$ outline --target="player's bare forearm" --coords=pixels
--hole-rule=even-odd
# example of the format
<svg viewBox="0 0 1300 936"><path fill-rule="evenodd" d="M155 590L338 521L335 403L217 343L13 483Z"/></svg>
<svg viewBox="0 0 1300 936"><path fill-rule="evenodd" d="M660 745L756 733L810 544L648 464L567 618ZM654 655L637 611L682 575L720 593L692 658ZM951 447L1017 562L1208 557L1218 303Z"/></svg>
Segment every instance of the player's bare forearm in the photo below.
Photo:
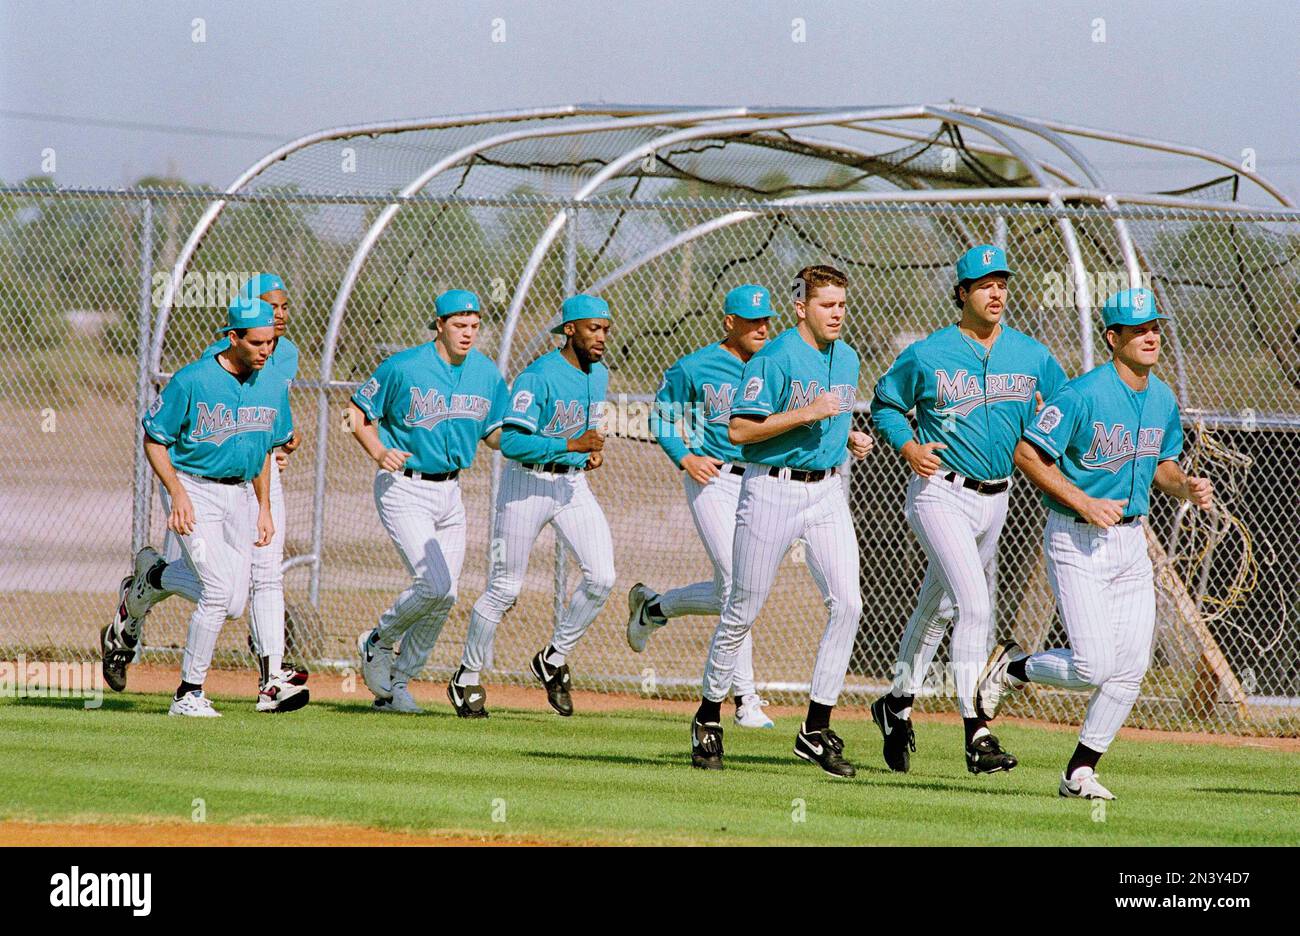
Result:
<svg viewBox="0 0 1300 936"><path fill-rule="evenodd" d="M281 446L282 451L290 454L297 450L301 443L301 439L295 434L285 444Z"/></svg>
<svg viewBox="0 0 1300 936"><path fill-rule="evenodd" d="M502 431L499 426L483 438L483 443L491 449L499 451Z"/></svg>
<svg viewBox="0 0 1300 936"><path fill-rule="evenodd" d="M770 439L796 428L807 425L815 420L808 418L805 407L764 417L748 416L734 416L729 420L728 435L731 442L738 445L752 444Z"/></svg>
<svg viewBox="0 0 1300 936"><path fill-rule="evenodd" d="M174 499L178 490L182 490L176 471L170 460L168 448L162 444L146 436L144 440L144 451L149 464L163 486Z"/></svg>
<svg viewBox="0 0 1300 936"><path fill-rule="evenodd" d="M374 423L370 422L363 411L353 403L349 403L349 413L353 435L366 453L373 460L378 462L382 459L385 448L379 438L377 428Z"/></svg>
<svg viewBox="0 0 1300 936"><path fill-rule="evenodd" d="M1080 513L1084 513L1089 499L1085 493L1067 479L1056 464L1052 463L1042 451L1026 441L1019 441L1014 452L1014 463L1029 479L1031 483L1058 502Z"/></svg>
<svg viewBox="0 0 1300 936"><path fill-rule="evenodd" d="M1159 463L1154 476L1154 483L1157 488L1169 496L1189 501L1203 509L1212 507L1213 493L1213 486L1209 479L1189 476L1182 469L1174 460L1166 460Z"/></svg>
<svg viewBox="0 0 1300 936"><path fill-rule="evenodd" d="M268 452L261 470L253 480L253 488L259 505L259 509L269 511L270 507L269 500L271 454Z"/></svg>
<svg viewBox="0 0 1300 936"><path fill-rule="evenodd" d="M1154 476L1154 482L1157 488L1169 496L1181 499L1190 499L1190 494L1187 486L1188 476L1174 460L1167 460L1159 463Z"/></svg>

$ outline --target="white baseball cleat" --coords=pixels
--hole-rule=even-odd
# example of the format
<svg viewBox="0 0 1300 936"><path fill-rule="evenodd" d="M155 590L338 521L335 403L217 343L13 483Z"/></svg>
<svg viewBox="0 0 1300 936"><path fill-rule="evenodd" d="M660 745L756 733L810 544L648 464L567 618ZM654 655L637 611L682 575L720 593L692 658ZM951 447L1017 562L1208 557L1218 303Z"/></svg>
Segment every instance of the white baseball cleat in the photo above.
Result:
<svg viewBox="0 0 1300 936"><path fill-rule="evenodd" d="M126 591L124 601L128 615L135 619L143 619L153 605L164 596L164 592L153 587L148 580L149 574L157 564L164 563L162 556L151 546L145 546L135 555L130 586Z"/></svg>
<svg viewBox="0 0 1300 936"><path fill-rule="evenodd" d="M285 673L292 675L292 671L283 671L268 680L259 690L256 706L257 712L290 712L303 708L311 700L309 691L304 685L296 685L287 679Z"/></svg>
<svg viewBox="0 0 1300 936"><path fill-rule="evenodd" d="M371 631L363 632L358 638L357 643L364 682L378 701L389 701L393 695L392 681L393 651L392 646L384 647L370 639L377 635L378 627Z"/></svg>
<svg viewBox="0 0 1300 936"><path fill-rule="evenodd" d="M1012 639L995 647L977 683L975 704L981 717L991 720L995 717L1008 691L1017 691L1021 687L1007 674L1007 667L1012 663L1026 658L1028 654Z"/></svg>
<svg viewBox="0 0 1300 936"><path fill-rule="evenodd" d="M741 704L737 707L734 719L736 726L748 728L774 728L774 723L763 709L769 703L761 698L756 694L747 694L741 697Z"/></svg>
<svg viewBox="0 0 1300 936"><path fill-rule="evenodd" d="M657 600L659 596L642 583L636 583L628 594L629 614L627 628L627 643L637 653L643 652L649 637L653 631L666 624L666 619L651 617L645 610L647 605Z"/></svg>
<svg viewBox="0 0 1300 936"><path fill-rule="evenodd" d="M376 711L391 713L414 714L422 714L424 710L414 700L405 684L393 685L391 698L387 700L376 699L373 706Z"/></svg>
<svg viewBox="0 0 1300 936"><path fill-rule="evenodd" d="M222 715L214 708L201 689L186 692L180 699L173 699L168 712L169 716L178 716L208 718L218 718Z"/></svg>
<svg viewBox="0 0 1300 936"><path fill-rule="evenodd" d="M1058 790L1060 796L1066 798L1075 798L1109 800L1115 800L1116 796L1100 783L1094 770L1087 766L1077 768L1069 778L1063 772Z"/></svg>

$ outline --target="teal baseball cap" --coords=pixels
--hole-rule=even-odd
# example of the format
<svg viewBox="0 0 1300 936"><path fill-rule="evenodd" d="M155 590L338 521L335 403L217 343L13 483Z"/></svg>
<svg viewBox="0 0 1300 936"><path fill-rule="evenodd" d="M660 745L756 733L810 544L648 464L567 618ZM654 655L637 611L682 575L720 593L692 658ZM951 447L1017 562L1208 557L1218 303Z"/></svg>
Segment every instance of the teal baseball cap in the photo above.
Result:
<svg viewBox="0 0 1300 936"><path fill-rule="evenodd" d="M273 307L265 301L257 298L250 299L238 295L228 306L228 320L226 325L217 331L217 335L224 335L231 331L241 329L253 329L263 327L273 327L275 323Z"/></svg>
<svg viewBox="0 0 1300 936"><path fill-rule="evenodd" d="M726 294L724 306L725 314L731 314L746 319L757 319L769 317L775 314L771 304L769 291L762 286L747 284L733 288Z"/></svg>
<svg viewBox="0 0 1300 936"><path fill-rule="evenodd" d="M982 244L971 248L960 257L956 265L956 274L958 284L974 281L991 274L1000 273L1010 276L1014 274L1007 264L1005 252L1002 248L989 244Z"/></svg>
<svg viewBox="0 0 1300 936"><path fill-rule="evenodd" d="M563 326L570 322L591 319L611 319L608 303L602 298L585 294L577 294L565 299L561 308L561 323L551 329L552 334L563 334Z"/></svg>
<svg viewBox="0 0 1300 936"><path fill-rule="evenodd" d="M254 299L271 292L278 290L288 292L281 277L274 274L263 273L251 277L241 288L238 295L247 299Z"/></svg>
<svg viewBox="0 0 1300 936"><path fill-rule="evenodd" d="M461 289L451 289L440 294L435 301L435 311L438 319L461 313L481 313L481 307L479 298L474 292Z"/></svg>
<svg viewBox="0 0 1300 936"><path fill-rule="evenodd" d="M1134 288L1119 292L1107 298L1102 307L1102 317L1105 328L1121 326L1135 326L1154 320L1168 320L1167 316L1158 311L1155 294L1148 288Z"/></svg>

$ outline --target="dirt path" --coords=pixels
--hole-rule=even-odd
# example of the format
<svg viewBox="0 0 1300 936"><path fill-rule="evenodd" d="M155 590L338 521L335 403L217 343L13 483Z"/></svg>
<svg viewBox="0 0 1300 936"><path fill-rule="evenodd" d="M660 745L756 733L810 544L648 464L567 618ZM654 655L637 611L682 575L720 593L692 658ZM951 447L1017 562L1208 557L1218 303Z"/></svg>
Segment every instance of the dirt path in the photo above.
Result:
<svg viewBox="0 0 1300 936"><path fill-rule="evenodd" d="M262 825L256 826L144 821L132 824L114 823L18 822L0 822L0 847L15 846L117 846L230 846L279 847L306 846L422 847L433 846L534 846L548 843L531 840L430 833L416 834L384 831L365 827L338 825Z"/></svg>

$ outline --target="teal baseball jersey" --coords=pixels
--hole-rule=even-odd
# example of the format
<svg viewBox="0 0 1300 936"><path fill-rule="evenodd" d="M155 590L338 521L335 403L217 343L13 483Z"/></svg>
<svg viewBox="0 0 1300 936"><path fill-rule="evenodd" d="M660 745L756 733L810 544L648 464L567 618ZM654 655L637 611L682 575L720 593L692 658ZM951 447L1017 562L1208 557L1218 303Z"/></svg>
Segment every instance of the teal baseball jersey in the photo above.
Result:
<svg viewBox="0 0 1300 936"><path fill-rule="evenodd" d="M988 351L953 324L907 347L876 384L871 409L874 425L896 451L915 438L921 444L940 442L947 448L935 451L945 468L979 481L998 480L1012 475L1014 448L1037 411L1036 391L1048 400L1066 383L1066 375L1047 347L1024 334L1004 326ZM915 408L917 429L914 435L906 414Z"/></svg>
<svg viewBox="0 0 1300 936"><path fill-rule="evenodd" d="M532 464L554 462L564 465L583 467L587 462L587 453L567 451L567 441L601 425L608 385L608 370L604 364L595 362L587 373L572 364L556 349L536 359L517 377L511 388L509 405L504 420L501 451L506 457L519 462Z"/></svg>
<svg viewBox="0 0 1300 936"><path fill-rule="evenodd" d="M169 447L171 463L177 470L204 477L253 479L260 473L269 450L288 441L292 434L288 414L287 382L265 369L255 370L242 382L224 368L214 355L206 355L178 371L155 400L142 422L145 431L152 440Z"/></svg>
<svg viewBox="0 0 1300 936"><path fill-rule="evenodd" d="M262 370L273 373L284 380L287 388L296 377L299 367L299 350L285 335L277 339L275 347ZM229 336L223 336L206 348L200 357L207 357L229 348ZM290 405L286 405L283 417L287 424L290 436L294 432Z"/></svg>
<svg viewBox="0 0 1300 936"><path fill-rule="evenodd" d="M1024 432L1023 437L1054 460L1068 480L1092 498L1127 500L1124 517L1144 516L1148 513L1150 488L1159 462L1179 458L1183 445L1183 433L1176 399L1171 389L1152 373L1145 391L1133 391L1121 378L1110 362L1068 382L1047 404ZM1044 495L1044 502L1055 511L1077 518L1077 513Z"/></svg>
<svg viewBox="0 0 1300 936"><path fill-rule="evenodd" d="M844 341L836 340L823 351L807 343L795 328L789 328L770 341L749 360L743 369L739 390L731 409L731 416L747 415L764 417L802 407L814 401L824 392L835 393L840 399L839 415L793 429L767 440L742 446L742 458L748 462L807 470L826 470L845 462L852 407L858 393L859 359L856 351Z"/></svg>
<svg viewBox="0 0 1300 936"><path fill-rule="evenodd" d="M730 441L728 433L732 402L741 380L745 362L718 343L713 343L681 358L667 370L655 398L656 439L675 465L681 468L682 460L688 454L707 456L727 463L742 460L741 448Z"/></svg>
<svg viewBox="0 0 1300 936"><path fill-rule="evenodd" d="M500 426L507 401L506 383L492 361L472 348L462 363L454 366L443 359L432 341L396 353L382 362L371 377L352 395L352 400L378 428L381 443L386 447L411 453L404 467L424 473L444 473L470 468L481 440Z"/></svg>

